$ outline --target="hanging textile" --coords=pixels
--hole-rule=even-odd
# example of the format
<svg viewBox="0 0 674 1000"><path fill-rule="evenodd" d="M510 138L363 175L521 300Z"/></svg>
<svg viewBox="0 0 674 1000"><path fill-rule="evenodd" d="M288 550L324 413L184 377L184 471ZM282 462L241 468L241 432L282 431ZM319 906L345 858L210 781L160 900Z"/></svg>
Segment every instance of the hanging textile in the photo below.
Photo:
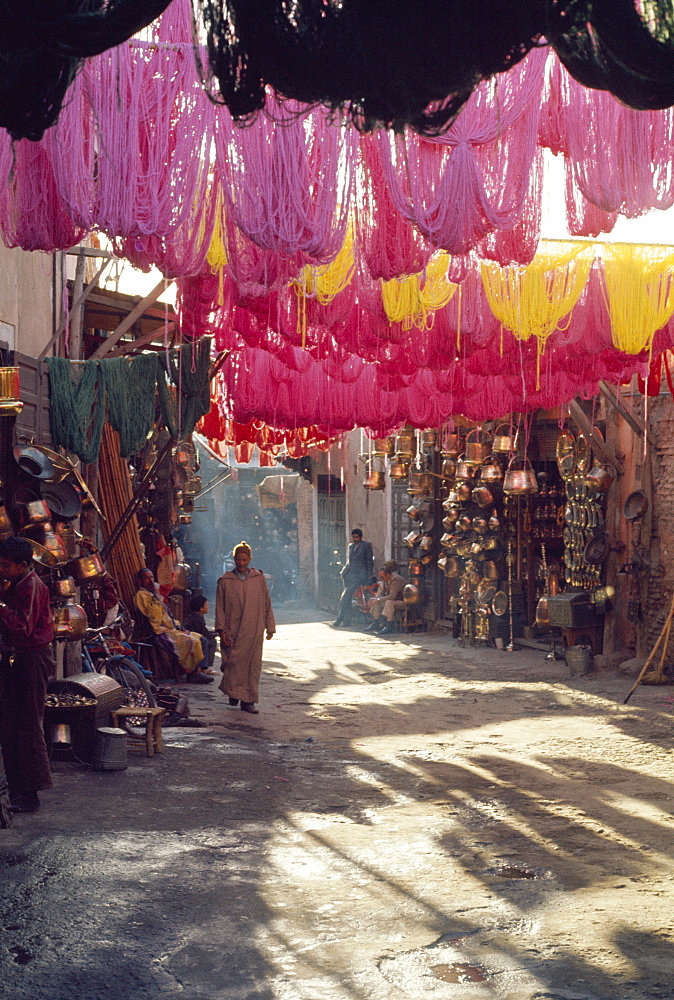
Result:
<svg viewBox="0 0 674 1000"><path fill-rule="evenodd" d="M162 372L160 371L158 380L159 400L165 426L175 440L181 440L190 435L199 419L210 410L210 354L211 342L209 338L204 338L197 344L187 344L160 357Z"/></svg>
<svg viewBox="0 0 674 1000"><path fill-rule="evenodd" d="M105 415L105 381L98 362L92 361L73 363L64 358L52 357L46 359L48 367L50 392L50 425L52 441L55 447L62 446L68 451L76 455L86 464L95 462L98 456Z"/></svg>
<svg viewBox="0 0 674 1000"><path fill-rule="evenodd" d="M449 258L447 254L441 252L429 262L423 274L397 278L381 283L383 305L388 319L393 323L401 323L404 331L415 327L422 329L428 325L432 326L435 311L444 307L450 300L459 286L450 282L447 277Z"/></svg>
<svg viewBox="0 0 674 1000"><path fill-rule="evenodd" d="M157 380L159 372L158 356L153 352L147 352L131 358L124 357L105 359L99 361L107 394L107 419L110 425L119 435L120 454L123 459L138 453L145 444L155 422L155 401Z"/></svg>
<svg viewBox="0 0 674 1000"><path fill-rule="evenodd" d="M546 342L577 302L587 282L594 257L594 248L579 244L547 243L545 249L539 253L531 264L524 268L501 268L489 262L482 263L482 277L490 308L506 329L510 331L519 339L525 341L532 337L537 339L541 351Z"/></svg>
<svg viewBox="0 0 674 1000"><path fill-rule="evenodd" d="M60 0L47 3L42 0L0 0L0 127L7 129L13 139L39 140L45 131L57 121L67 89L74 79L83 59L118 45L157 18L168 5L171 0Z"/></svg>
<svg viewBox="0 0 674 1000"><path fill-rule="evenodd" d="M401 129L406 123L421 131L435 132L446 126L467 99L476 83L519 62L545 28L545 5L508 0L456 0L438 5L437 0L367 0L344 0L338 4L316 0L290 5L283 0L195 0L195 8L203 19L212 74L218 81L221 95L235 119L247 116L265 107L265 87L270 86L288 98L345 111L361 130L369 130L382 125Z"/></svg>
<svg viewBox="0 0 674 1000"><path fill-rule="evenodd" d="M674 312L674 252L669 248L629 244L608 244L603 247L604 279L607 293L613 341L618 349L629 354L637 354L651 348L655 333L666 324Z"/></svg>

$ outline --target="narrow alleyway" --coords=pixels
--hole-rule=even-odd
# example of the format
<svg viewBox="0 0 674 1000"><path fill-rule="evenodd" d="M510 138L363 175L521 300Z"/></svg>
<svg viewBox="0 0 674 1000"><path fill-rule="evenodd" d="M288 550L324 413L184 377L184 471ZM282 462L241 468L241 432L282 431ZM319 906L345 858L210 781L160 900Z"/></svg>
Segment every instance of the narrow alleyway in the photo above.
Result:
<svg viewBox="0 0 674 1000"><path fill-rule="evenodd" d="M672 688L640 688L627 707L621 702L632 681L607 672L570 680L564 663L550 663L537 651L462 650L448 636L426 635L381 639L330 629L320 614L281 609L279 634L267 646L259 717L232 710L214 687L187 689L202 729L167 729L165 754L150 760L134 754L127 772L97 773L75 764L56 763L54 791L44 794L41 813L17 817L13 829L0 833L0 996L13 1000L135 1000L162 997L196 1000L617 1000L671 997L674 978L674 866L672 761Z"/></svg>

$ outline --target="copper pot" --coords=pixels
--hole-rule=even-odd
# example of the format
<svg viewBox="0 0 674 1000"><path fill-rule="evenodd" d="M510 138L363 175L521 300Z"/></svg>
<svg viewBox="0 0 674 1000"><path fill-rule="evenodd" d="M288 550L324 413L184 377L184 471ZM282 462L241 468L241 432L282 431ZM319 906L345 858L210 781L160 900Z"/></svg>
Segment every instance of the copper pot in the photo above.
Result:
<svg viewBox="0 0 674 1000"><path fill-rule="evenodd" d="M416 604L421 602L422 598L422 591L417 585L411 584L407 584L403 591L403 601L407 604Z"/></svg>
<svg viewBox="0 0 674 1000"><path fill-rule="evenodd" d="M419 543L422 537L422 533L418 529L414 529L405 536L403 540L407 546L411 549L415 548Z"/></svg>
<svg viewBox="0 0 674 1000"><path fill-rule="evenodd" d="M616 470L611 466L595 462L595 464L585 477L584 481L586 486L597 492L607 492L610 488L616 477Z"/></svg>
<svg viewBox="0 0 674 1000"><path fill-rule="evenodd" d="M0 505L0 539L7 538L13 534L13 526L5 507Z"/></svg>
<svg viewBox="0 0 674 1000"><path fill-rule="evenodd" d="M484 539L484 550L492 552L496 550L500 547L500 541L498 536L493 535L488 537Z"/></svg>
<svg viewBox="0 0 674 1000"><path fill-rule="evenodd" d="M443 456L455 457L460 453L462 440L460 433L457 431L444 436L442 452Z"/></svg>
<svg viewBox="0 0 674 1000"><path fill-rule="evenodd" d="M394 454L395 442L393 437L387 437L382 439L375 439L374 444L374 453L383 456L391 456Z"/></svg>
<svg viewBox="0 0 674 1000"><path fill-rule="evenodd" d="M65 545L59 534L55 533L50 524L45 525L45 532L44 547L56 557L61 562L65 562L68 557Z"/></svg>
<svg viewBox="0 0 674 1000"><path fill-rule="evenodd" d="M504 454L508 454L514 451L516 447L516 439L510 436L510 426L509 422L504 422L496 427L494 434L492 449L494 453Z"/></svg>
<svg viewBox="0 0 674 1000"><path fill-rule="evenodd" d="M371 491L381 491L385 490L386 483L385 472L382 470L370 470L367 474L363 484L365 488Z"/></svg>
<svg viewBox="0 0 674 1000"><path fill-rule="evenodd" d="M456 464L453 458L445 457L442 464L441 475L444 478L452 480L456 477Z"/></svg>
<svg viewBox="0 0 674 1000"><path fill-rule="evenodd" d="M465 455L461 455L457 460L456 464L455 475L457 480L467 480L472 479L474 470L470 464L466 460Z"/></svg>
<svg viewBox="0 0 674 1000"><path fill-rule="evenodd" d="M485 486L479 486L472 490L471 497L474 502L479 506L483 508L490 506L494 503L494 498L490 489Z"/></svg>
<svg viewBox="0 0 674 1000"><path fill-rule="evenodd" d="M456 494L458 498L461 502L465 502L470 499L471 495L471 489L470 485L466 482L457 483L456 490Z"/></svg>
<svg viewBox="0 0 674 1000"><path fill-rule="evenodd" d="M462 561L457 557L448 557L446 562L444 571L447 578L457 578L461 576L463 567Z"/></svg>
<svg viewBox="0 0 674 1000"><path fill-rule="evenodd" d="M508 465L503 482L503 492L507 495L530 495L538 493L538 484L534 470L529 460L523 456L513 456ZM516 461L522 463L522 468L515 468Z"/></svg>
<svg viewBox="0 0 674 1000"><path fill-rule="evenodd" d="M413 503L406 511L407 516L414 522L421 522L428 511L425 507L421 507Z"/></svg>
<svg viewBox="0 0 674 1000"><path fill-rule="evenodd" d="M489 483L500 482L503 478L503 471L499 462L492 454L483 463L481 467L479 477L482 482Z"/></svg>
<svg viewBox="0 0 674 1000"><path fill-rule="evenodd" d="M493 512L489 519L488 524L489 530L494 531L498 531L501 527L500 520L495 512Z"/></svg>
<svg viewBox="0 0 674 1000"><path fill-rule="evenodd" d="M397 436L395 442L395 450L396 454L399 459L412 459L415 453L414 442L414 435L407 433L402 433Z"/></svg>
<svg viewBox="0 0 674 1000"><path fill-rule="evenodd" d="M423 430L421 436L421 446L425 451L430 451L435 449L437 441L437 432L435 429Z"/></svg>
<svg viewBox="0 0 674 1000"><path fill-rule="evenodd" d="M427 552L421 558L421 562L423 566L427 566L433 561L434 557L431 553Z"/></svg>
<svg viewBox="0 0 674 1000"><path fill-rule="evenodd" d="M78 640L84 637L88 623L84 609L73 601L69 601L63 604L55 605L52 614L55 638L68 641Z"/></svg>
<svg viewBox="0 0 674 1000"><path fill-rule="evenodd" d="M497 565L494 561L485 561L482 565L482 576L489 580L499 580L500 577Z"/></svg>
<svg viewBox="0 0 674 1000"><path fill-rule="evenodd" d="M30 525L43 524L51 520L51 514L48 505L44 500L36 498L33 493L30 500L26 492L26 499L19 499L17 503L18 519L21 527L26 527Z"/></svg>
<svg viewBox="0 0 674 1000"><path fill-rule="evenodd" d="M472 523L473 530L474 530L479 534L484 534L487 530L487 521L484 517L478 516L473 518Z"/></svg>
<svg viewBox="0 0 674 1000"><path fill-rule="evenodd" d="M467 531L471 530L472 526L472 518L468 515L463 515L458 519L457 526L458 528L459 526L462 530Z"/></svg>
<svg viewBox="0 0 674 1000"><path fill-rule="evenodd" d="M99 553L96 551L74 559L68 562L65 567L66 573L72 575L78 584L101 577L105 574L105 567Z"/></svg>
<svg viewBox="0 0 674 1000"><path fill-rule="evenodd" d="M421 552L428 552L432 549L433 545L433 537L428 534L424 534L419 543L419 548Z"/></svg>
<svg viewBox="0 0 674 1000"><path fill-rule="evenodd" d="M431 474L415 471L409 473L409 478L407 491L411 495L423 496L432 493L432 478Z"/></svg>
<svg viewBox="0 0 674 1000"><path fill-rule="evenodd" d="M403 461L397 458L396 460L391 463L389 471L389 477L393 480L398 481L406 479L408 477L410 465L409 462Z"/></svg>
<svg viewBox="0 0 674 1000"><path fill-rule="evenodd" d="M456 517L446 516L448 517L443 518L442 523L443 528L448 532L452 530L455 525L456 521Z"/></svg>
<svg viewBox="0 0 674 1000"><path fill-rule="evenodd" d="M409 567L409 572L411 576L415 577L419 577L423 575L424 571L424 567L419 560L410 560Z"/></svg>
<svg viewBox="0 0 674 1000"><path fill-rule="evenodd" d="M475 428L468 433L465 446L466 462L471 465L481 465L491 452L492 441L490 435L477 428Z"/></svg>
<svg viewBox="0 0 674 1000"><path fill-rule="evenodd" d="M52 575L48 585L52 596L60 601L76 596L76 585L73 577L61 574L56 575Z"/></svg>

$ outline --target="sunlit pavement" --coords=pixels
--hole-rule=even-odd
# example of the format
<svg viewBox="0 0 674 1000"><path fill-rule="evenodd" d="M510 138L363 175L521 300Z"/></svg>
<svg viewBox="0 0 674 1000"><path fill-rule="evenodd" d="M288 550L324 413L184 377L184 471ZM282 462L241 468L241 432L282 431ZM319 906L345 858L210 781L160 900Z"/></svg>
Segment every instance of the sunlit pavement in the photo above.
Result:
<svg viewBox="0 0 674 1000"><path fill-rule="evenodd" d="M618 1000L673 996L672 688L640 688L627 707L621 704L632 680L604 672L570 680L564 663L545 661L541 652L459 649L450 637L430 634L376 639L352 630L333 630L322 615L281 608L279 633L266 647L259 717L229 708L217 687L187 687L194 715L206 728L165 730L166 753L150 760L134 754L126 772L97 773L75 764L55 764L55 786L37 815L17 817L13 829L0 833L1 997L37 1000L168 997L250 1000L454 1000Z"/></svg>

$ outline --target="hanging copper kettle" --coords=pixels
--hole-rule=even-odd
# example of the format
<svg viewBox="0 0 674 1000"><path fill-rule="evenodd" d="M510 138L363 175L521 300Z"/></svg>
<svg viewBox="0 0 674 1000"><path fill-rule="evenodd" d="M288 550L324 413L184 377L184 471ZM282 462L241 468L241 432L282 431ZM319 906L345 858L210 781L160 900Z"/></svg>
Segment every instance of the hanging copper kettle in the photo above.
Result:
<svg viewBox="0 0 674 1000"><path fill-rule="evenodd" d="M76 596L76 585L74 579L70 576L65 575L62 570L54 570L49 581L49 589L52 597L61 602L65 600Z"/></svg>
<svg viewBox="0 0 674 1000"><path fill-rule="evenodd" d="M422 532L417 529L413 529L404 537L403 541L410 549L414 549L419 543L422 537Z"/></svg>
<svg viewBox="0 0 674 1000"><path fill-rule="evenodd" d="M509 496L530 495L538 493L538 484L534 470L529 459L524 456L513 456L508 465L503 482L503 493ZM521 463L521 468L516 468L516 463Z"/></svg>
<svg viewBox="0 0 674 1000"><path fill-rule="evenodd" d="M446 479L452 480L456 478L456 463L452 457L444 457L443 459L441 471L441 476Z"/></svg>
<svg viewBox="0 0 674 1000"><path fill-rule="evenodd" d="M435 449L437 441L437 431L434 429L428 429L421 432L421 448L426 451L431 451Z"/></svg>
<svg viewBox="0 0 674 1000"><path fill-rule="evenodd" d="M461 451L462 440L460 432L458 430L451 433L444 435L442 442L442 452L443 456L452 457L456 457Z"/></svg>
<svg viewBox="0 0 674 1000"><path fill-rule="evenodd" d="M409 462L402 461L397 458L390 464L389 477L395 481L401 481L407 479L409 472L410 465Z"/></svg>
<svg viewBox="0 0 674 1000"><path fill-rule="evenodd" d="M395 448L396 456L400 459L412 459L415 453L414 442L414 436L411 434L406 432L397 435L395 442Z"/></svg>
<svg viewBox="0 0 674 1000"><path fill-rule="evenodd" d="M499 580L499 573L497 565L494 561L485 561L482 565L482 573L483 577L489 580Z"/></svg>
<svg viewBox="0 0 674 1000"><path fill-rule="evenodd" d="M491 452L492 442L491 436L479 428L475 428L467 434L465 448L466 462L471 465L481 465Z"/></svg>
<svg viewBox="0 0 674 1000"><path fill-rule="evenodd" d="M456 480L468 480L472 479L474 471L473 467L466 461L465 455L462 455L457 459L455 473Z"/></svg>
<svg viewBox="0 0 674 1000"><path fill-rule="evenodd" d="M508 454L516 450L516 437L511 437L510 430L510 422L503 422L495 428L492 449L494 453L503 454Z"/></svg>
<svg viewBox="0 0 674 1000"><path fill-rule="evenodd" d="M586 486L594 491L603 493L608 492L616 477L616 471L614 467L607 464L602 464L595 460L595 464L585 477L584 481Z"/></svg>
<svg viewBox="0 0 674 1000"><path fill-rule="evenodd" d="M391 457L394 453L395 442L393 437L387 437L382 439L375 439L373 453L378 455Z"/></svg>
<svg viewBox="0 0 674 1000"><path fill-rule="evenodd" d="M66 603L55 605L52 612L52 618L54 630L54 637L61 640L72 641L84 638L88 623L86 613L82 607L73 601L67 601Z"/></svg>
<svg viewBox="0 0 674 1000"><path fill-rule="evenodd" d="M483 463L480 469L479 477L481 482L488 483L493 483L500 482L503 478L503 471L500 463L494 455L490 455Z"/></svg>
<svg viewBox="0 0 674 1000"><path fill-rule="evenodd" d="M424 567L420 560L415 559L411 559L409 563L409 572L411 576L416 577L421 577L424 573Z"/></svg>
<svg viewBox="0 0 674 1000"><path fill-rule="evenodd" d="M407 492L411 495L418 496L424 496L432 493L432 476L428 473L413 471L409 475Z"/></svg>
<svg viewBox="0 0 674 1000"><path fill-rule="evenodd" d="M433 539L432 535L424 534L420 540L419 544L419 548L421 552L427 552L431 550L433 546Z"/></svg>
<svg viewBox="0 0 674 1000"><path fill-rule="evenodd" d="M472 489L471 498L475 504L483 508L490 506L494 503L494 497L490 489L485 486L480 486Z"/></svg>

